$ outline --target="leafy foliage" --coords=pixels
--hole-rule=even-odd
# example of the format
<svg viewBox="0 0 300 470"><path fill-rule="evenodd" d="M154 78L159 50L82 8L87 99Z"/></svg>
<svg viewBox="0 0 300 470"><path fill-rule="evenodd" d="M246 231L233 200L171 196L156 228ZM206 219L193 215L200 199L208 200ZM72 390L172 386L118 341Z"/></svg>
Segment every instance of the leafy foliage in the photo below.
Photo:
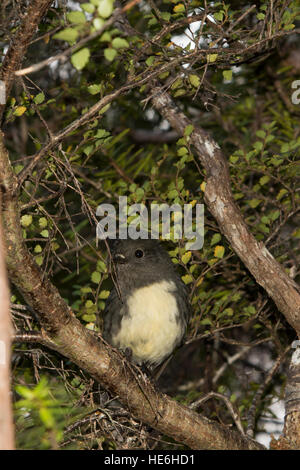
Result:
<svg viewBox="0 0 300 470"><path fill-rule="evenodd" d="M149 105L154 79L169 91L180 108L215 137L228 157L234 197L255 237L264 243L291 276L299 281L299 108L290 102L291 84L297 77L297 70L289 59L290 48L297 47L297 39L291 34L300 15L297 1L288 1L285 9L278 8L275 16L267 2L257 8L245 2L223 2L181 1L140 2L125 10L117 10L111 0L76 2L76 10L53 7L38 28L39 50L32 42L26 60L31 64L65 51L65 60L56 62L32 75L33 81L21 80L22 87L9 98L5 119L8 145L14 170L20 178L21 225L26 243L40 268L50 276L80 321L97 334L101 331L103 312L111 286L105 245L95 243L96 207L103 202L118 203L118 196L127 196L129 205L137 202L166 204L204 203L205 175L190 144L193 126L187 126L183 136L174 136L166 123ZM220 367L246 345L257 354L274 360L293 338L293 333L271 302L255 283L234 253L209 213L205 210L204 246L201 251L186 251L184 239L176 241L173 234L165 245L184 282L189 286L193 314L189 327L189 344L176 358L183 371L173 362L160 385L178 399L188 404L212 387L231 398L245 426L253 398L267 371L264 364L259 368L244 354L218 377ZM68 425L83 413L109 402L78 370L73 374L71 364L65 364L60 378L49 369L59 368L61 359L52 354L43 355L43 361L36 363L36 350L16 349L16 419L20 448L56 448L69 442L71 447L126 447L126 443L106 426L93 429L91 424L81 428L87 437L82 445L80 437L68 440ZM103 98L122 88L123 92L100 109L86 124L66 133L59 147L54 147L41 158L25 180L21 178L32 155L41 150L46 139L82 117ZM282 377L279 372L262 400L257 416L267 416L273 399L281 396ZM13 299L15 323L19 329L34 329L38 326L31 316L22 316L18 307L23 301L15 291ZM147 447L152 440L148 434L143 440L134 426L118 416L121 433L135 436L132 446ZM231 422L227 408L219 403L204 410L212 418ZM20 15L11 3L7 9L18 25ZM1 40L3 46L13 32L8 24ZM281 41L279 50L272 45L279 36ZM44 377L34 386L41 368ZM90 36L81 48L80 41ZM20 369L19 360L27 366Z"/></svg>

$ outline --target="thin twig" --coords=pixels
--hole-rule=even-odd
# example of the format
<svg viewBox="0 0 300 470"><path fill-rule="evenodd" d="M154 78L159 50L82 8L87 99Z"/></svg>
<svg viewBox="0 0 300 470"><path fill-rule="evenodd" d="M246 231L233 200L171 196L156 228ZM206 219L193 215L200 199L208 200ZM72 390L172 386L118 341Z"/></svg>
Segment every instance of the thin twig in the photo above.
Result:
<svg viewBox="0 0 300 470"><path fill-rule="evenodd" d="M238 429L241 433L242 435L246 435L242 425L241 420L238 413L235 410L229 398L224 395L220 393L214 392L210 392L206 395L196 400L196 401L189 405L189 409L190 408L194 410L196 409L208 400L212 398L215 398L223 400L227 407Z"/></svg>

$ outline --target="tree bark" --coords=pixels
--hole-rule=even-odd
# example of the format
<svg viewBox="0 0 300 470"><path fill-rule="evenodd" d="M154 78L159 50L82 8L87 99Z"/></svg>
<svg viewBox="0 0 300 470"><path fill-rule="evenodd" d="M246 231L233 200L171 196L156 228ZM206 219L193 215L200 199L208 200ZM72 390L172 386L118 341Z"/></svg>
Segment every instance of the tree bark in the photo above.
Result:
<svg viewBox="0 0 300 470"><path fill-rule="evenodd" d="M14 448L14 432L11 397L10 382L11 335L12 329L10 318L10 300L7 276L6 272L5 253L3 242L1 212L0 213L0 450L10 450ZM0 208L1 206L1 193L0 195Z"/></svg>

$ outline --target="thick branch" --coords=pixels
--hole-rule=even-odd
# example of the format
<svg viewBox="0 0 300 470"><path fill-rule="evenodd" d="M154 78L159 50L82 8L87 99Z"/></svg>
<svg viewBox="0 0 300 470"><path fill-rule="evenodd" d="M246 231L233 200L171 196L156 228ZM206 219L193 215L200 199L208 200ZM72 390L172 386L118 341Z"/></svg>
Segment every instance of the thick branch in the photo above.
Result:
<svg viewBox="0 0 300 470"><path fill-rule="evenodd" d="M205 201L210 211L217 221L221 230L228 240L234 250L258 282L268 293L300 338L300 298L299 287L285 272L281 266L273 257L262 242L258 242L251 233L243 219L242 215L233 198L230 183L230 177L226 159L219 146L206 131L201 128L194 126L194 130L190 136L190 140L202 165L206 169L207 181L205 192ZM176 106L168 93L162 92L161 88L157 87L153 91L152 102L154 106L179 134L183 135L186 126L193 123Z"/></svg>
<svg viewBox="0 0 300 470"><path fill-rule="evenodd" d="M6 150L0 140L0 174L2 178L1 185L3 192L3 217L6 230L7 262L10 277L16 286L21 290L26 301L38 314L44 333L45 337L49 337L56 350L89 373L124 404L135 417L161 432L194 449L263 449L261 445L233 430L202 417L193 411L157 391L148 379L143 378L124 360L119 352L114 350L89 332L75 317L73 313L60 296L57 290L47 278L43 278L40 271L33 258L27 249L21 233L19 209L15 194L16 178L12 171Z"/></svg>
<svg viewBox="0 0 300 470"><path fill-rule="evenodd" d="M0 75L0 79L5 82L6 92L6 96L8 97L13 83L15 71L19 69L23 60L30 40L34 34L41 20L51 4L53 0L34 0L29 3L28 8L24 15L22 23L16 32L4 59ZM0 103L0 120L1 120L5 105Z"/></svg>

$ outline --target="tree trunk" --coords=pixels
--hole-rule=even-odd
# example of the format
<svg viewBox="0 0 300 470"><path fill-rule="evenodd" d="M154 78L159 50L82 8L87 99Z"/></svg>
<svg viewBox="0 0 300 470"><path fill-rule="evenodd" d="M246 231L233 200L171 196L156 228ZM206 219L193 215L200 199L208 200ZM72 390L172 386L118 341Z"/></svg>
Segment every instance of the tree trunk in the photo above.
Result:
<svg viewBox="0 0 300 470"><path fill-rule="evenodd" d="M11 402L10 379L11 333L12 329L10 319L10 301L8 284L5 263L4 251L2 232L2 218L0 218L0 450L10 450L14 448L14 431Z"/></svg>

